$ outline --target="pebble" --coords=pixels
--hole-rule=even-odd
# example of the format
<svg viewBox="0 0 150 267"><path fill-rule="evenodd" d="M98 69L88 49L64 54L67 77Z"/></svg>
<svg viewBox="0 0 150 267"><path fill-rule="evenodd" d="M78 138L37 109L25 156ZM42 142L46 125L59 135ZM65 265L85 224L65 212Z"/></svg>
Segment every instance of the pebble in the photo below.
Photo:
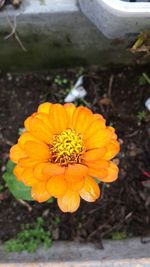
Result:
<svg viewBox="0 0 150 267"><path fill-rule="evenodd" d="M120 138L118 140L121 146L124 142L121 138Z"/></svg>
<svg viewBox="0 0 150 267"><path fill-rule="evenodd" d="M121 161L117 158L115 158L114 160L113 158L113 162L118 166L120 162Z"/></svg>
<svg viewBox="0 0 150 267"><path fill-rule="evenodd" d="M49 209L47 209L43 212L42 216L43 214L43 217L47 217L49 213Z"/></svg>
<svg viewBox="0 0 150 267"><path fill-rule="evenodd" d="M2 173L3 172L6 171L6 166L4 164L1 168Z"/></svg>
<svg viewBox="0 0 150 267"><path fill-rule="evenodd" d="M150 98L148 98L145 102L145 106L150 112Z"/></svg>
<svg viewBox="0 0 150 267"><path fill-rule="evenodd" d="M55 228L57 229L52 230L52 236L54 240L58 240L59 238L59 228Z"/></svg>
<svg viewBox="0 0 150 267"><path fill-rule="evenodd" d="M8 81L11 81L12 79L12 75L9 73L7 73L7 77Z"/></svg>

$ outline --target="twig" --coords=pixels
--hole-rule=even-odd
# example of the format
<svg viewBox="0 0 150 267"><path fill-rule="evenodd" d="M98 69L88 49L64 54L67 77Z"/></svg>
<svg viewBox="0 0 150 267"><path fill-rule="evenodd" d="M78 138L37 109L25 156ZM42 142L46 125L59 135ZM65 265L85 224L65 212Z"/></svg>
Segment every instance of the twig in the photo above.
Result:
<svg viewBox="0 0 150 267"><path fill-rule="evenodd" d="M98 228L97 228L89 234L88 239L87 237L88 242L91 238L92 237L99 231L101 231L104 227L108 229L110 229L110 226L105 224L101 225L99 225Z"/></svg>
<svg viewBox="0 0 150 267"><path fill-rule="evenodd" d="M97 103L99 98L98 91L98 87L94 82L93 80L89 81L91 82L93 93L93 98L92 107L94 107Z"/></svg>
<svg viewBox="0 0 150 267"><path fill-rule="evenodd" d="M14 143L0 135L0 137L1 137L3 142L10 146L13 146L14 144Z"/></svg>
<svg viewBox="0 0 150 267"><path fill-rule="evenodd" d="M14 36L19 45L25 53L26 51L27 53L27 50L24 46L19 37L16 31L17 25L16 16L14 16L14 22L12 25L11 21L10 21L8 16L7 15L7 20L9 25L11 29L12 30L10 34L5 37L4 39L7 40L13 36Z"/></svg>
<svg viewBox="0 0 150 267"><path fill-rule="evenodd" d="M114 80L114 76L113 73L110 77L109 81L108 90L108 97L111 98L112 86Z"/></svg>
<svg viewBox="0 0 150 267"><path fill-rule="evenodd" d="M143 77L144 77L148 84L150 84L150 79L146 73L142 73Z"/></svg>
<svg viewBox="0 0 150 267"><path fill-rule="evenodd" d="M8 17L7 15L7 19L9 26L10 26L12 31L11 31L9 35L7 35L4 39L6 40L13 36L15 34L16 30L16 16L14 16L14 24L13 26L11 22Z"/></svg>
<svg viewBox="0 0 150 267"><path fill-rule="evenodd" d="M103 106L100 101L99 104L101 111L105 118L107 117L107 115Z"/></svg>
<svg viewBox="0 0 150 267"><path fill-rule="evenodd" d="M107 95L109 96L107 97L111 99L112 87L114 79L114 75L112 74L110 77L109 82ZM106 113L108 116L109 109L109 105L107 105Z"/></svg>
<svg viewBox="0 0 150 267"><path fill-rule="evenodd" d="M27 208L30 213L32 211L32 207L25 201L21 199L18 199L18 202Z"/></svg>
<svg viewBox="0 0 150 267"><path fill-rule="evenodd" d="M137 130L129 134L128 134L124 136L130 138L137 135L139 131L140 130Z"/></svg>
<svg viewBox="0 0 150 267"><path fill-rule="evenodd" d="M6 144L10 146L13 146L14 144L14 143L6 139L4 139Z"/></svg>
<svg viewBox="0 0 150 267"><path fill-rule="evenodd" d="M110 225L99 225L98 228L97 228L92 232L89 234L88 239L89 241L90 239L90 238L94 236L98 231L100 231L105 227L107 230L101 233L101 236L102 238L110 233L114 230L116 229L130 218L133 214L133 212L131 212L127 214L124 219L121 220L121 222L118 222L120 223L113 225L111 228Z"/></svg>
<svg viewBox="0 0 150 267"><path fill-rule="evenodd" d="M91 104L84 99L85 98L80 98L83 103L88 107L91 108Z"/></svg>
<svg viewBox="0 0 150 267"><path fill-rule="evenodd" d="M102 238L103 237L110 233L114 230L116 229L129 219L133 214L133 212L134 211L130 212L126 215L124 219L123 219L117 224L116 224L101 234Z"/></svg>
<svg viewBox="0 0 150 267"><path fill-rule="evenodd" d="M107 186L106 183L103 183L101 189L101 199L103 199L104 195L104 191Z"/></svg>

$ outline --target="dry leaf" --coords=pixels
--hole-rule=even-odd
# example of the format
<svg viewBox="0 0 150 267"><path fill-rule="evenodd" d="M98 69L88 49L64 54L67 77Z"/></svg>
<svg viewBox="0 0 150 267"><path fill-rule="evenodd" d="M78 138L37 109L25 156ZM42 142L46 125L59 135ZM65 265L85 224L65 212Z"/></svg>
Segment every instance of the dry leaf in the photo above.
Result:
<svg viewBox="0 0 150 267"><path fill-rule="evenodd" d="M107 97L103 98L99 100L100 104L108 106L109 105L113 105L113 103L111 99Z"/></svg>
<svg viewBox="0 0 150 267"><path fill-rule="evenodd" d="M22 1L23 0L11 0L11 2L15 8L19 7Z"/></svg>
<svg viewBox="0 0 150 267"><path fill-rule="evenodd" d="M4 6L5 2L5 0L0 0L0 9Z"/></svg>
<svg viewBox="0 0 150 267"><path fill-rule="evenodd" d="M149 53L150 51L150 44L149 31L145 32L143 32L139 34L136 40L131 48L129 49L132 53L141 52Z"/></svg>

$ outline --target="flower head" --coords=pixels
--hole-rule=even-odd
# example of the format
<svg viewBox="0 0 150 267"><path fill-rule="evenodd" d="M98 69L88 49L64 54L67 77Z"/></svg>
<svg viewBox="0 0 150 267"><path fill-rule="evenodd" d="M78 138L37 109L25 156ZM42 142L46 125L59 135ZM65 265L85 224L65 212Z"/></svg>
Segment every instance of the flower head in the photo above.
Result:
<svg viewBox="0 0 150 267"><path fill-rule="evenodd" d="M82 106L76 107L72 104L65 104L65 105L45 103L40 105L37 111L25 120L25 131L18 140L18 143L11 148L10 153L10 159L17 164L14 169L14 173L19 181L21 181L27 186L31 186L32 190L32 198L40 203L46 201L52 196L56 198L60 209L64 212L73 212L77 210L80 204L80 198L93 203L100 195L100 189L95 179L105 182L112 182L116 180L118 176L118 167L111 160L119 151L120 147L113 127L106 126L104 118L98 114L93 114L89 109Z"/></svg>

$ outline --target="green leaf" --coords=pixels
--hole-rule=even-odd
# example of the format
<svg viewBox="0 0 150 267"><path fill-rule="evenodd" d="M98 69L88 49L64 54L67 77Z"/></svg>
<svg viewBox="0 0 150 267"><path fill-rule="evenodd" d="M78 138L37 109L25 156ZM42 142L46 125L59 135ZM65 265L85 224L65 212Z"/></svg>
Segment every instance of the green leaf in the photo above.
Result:
<svg viewBox="0 0 150 267"><path fill-rule="evenodd" d="M8 173L12 173L15 166L15 162L14 164L11 160L8 160L6 166L6 170Z"/></svg>
<svg viewBox="0 0 150 267"><path fill-rule="evenodd" d="M38 217L36 222L33 224L27 224L21 225L22 230L21 231L17 233L15 237L9 240L4 243L5 249L8 252L16 252L27 251L28 253L32 253L36 251L39 246L40 245L44 244L44 248L48 248L51 246L52 242L52 237L50 232L45 230L45 222L43 218L42 217Z"/></svg>
<svg viewBox="0 0 150 267"><path fill-rule="evenodd" d="M140 75L138 82L140 86L141 84L141 86L146 84L146 81L145 76L144 78L142 74L141 77Z"/></svg>
<svg viewBox="0 0 150 267"><path fill-rule="evenodd" d="M21 182L17 181L16 177L13 173L13 170L15 166L15 164L9 160L7 163L6 167L6 171L3 175L3 179L4 179L10 191L13 195L15 198L25 200L31 201L33 200L31 196L31 188L27 186L26 186Z"/></svg>
<svg viewBox="0 0 150 267"><path fill-rule="evenodd" d="M54 203L55 202L55 198L53 197L52 197L48 199L47 202L48 203Z"/></svg>
<svg viewBox="0 0 150 267"><path fill-rule="evenodd" d="M95 177L94 177L95 180L98 185L101 181L97 178Z"/></svg>
<svg viewBox="0 0 150 267"><path fill-rule="evenodd" d="M127 233L125 232L112 232L111 236L112 238L112 240L122 240L127 238Z"/></svg>

